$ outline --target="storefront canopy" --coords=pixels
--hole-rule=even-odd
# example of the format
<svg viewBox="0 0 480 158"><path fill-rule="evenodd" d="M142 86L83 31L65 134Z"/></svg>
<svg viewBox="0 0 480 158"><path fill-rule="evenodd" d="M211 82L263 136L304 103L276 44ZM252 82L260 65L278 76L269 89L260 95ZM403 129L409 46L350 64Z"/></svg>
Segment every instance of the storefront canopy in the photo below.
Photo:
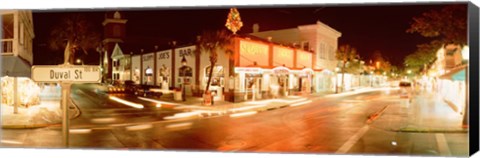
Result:
<svg viewBox="0 0 480 158"><path fill-rule="evenodd" d="M2 78L3 76L20 77L26 77L30 78L31 76L31 67L29 63L25 61L18 57L12 56L2 56L1 59L1 70L2 70L1 74Z"/></svg>
<svg viewBox="0 0 480 158"><path fill-rule="evenodd" d="M466 76L465 72L466 74L466 66L463 66L453 69L449 72L439 77L442 79L446 79L456 81L465 81Z"/></svg>

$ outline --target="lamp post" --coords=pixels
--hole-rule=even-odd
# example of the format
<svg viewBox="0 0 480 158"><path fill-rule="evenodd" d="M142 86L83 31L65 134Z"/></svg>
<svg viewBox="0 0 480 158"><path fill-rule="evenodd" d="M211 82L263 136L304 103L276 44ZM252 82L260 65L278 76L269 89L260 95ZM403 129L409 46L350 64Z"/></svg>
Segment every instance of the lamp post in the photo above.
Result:
<svg viewBox="0 0 480 158"><path fill-rule="evenodd" d="M105 48L101 45L97 47L96 50L99 54L99 65L101 72L102 78L102 82L101 80L102 84L104 82L103 71L104 67L103 69L102 56L102 52L106 51L105 50Z"/></svg>
<svg viewBox="0 0 480 158"><path fill-rule="evenodd" d="M185 94L185 79L186 73L185 75L186 71L185 73L186 70L185 67L187 64L187 59L186 61L185 56L183 56L181 62L183 68L181 70L183 75L182 80L181 89L182 87L182 100L185 101L186 101Z"/></svg>
<svg viewBox="0 0 480 158"><path fill-rule="evenodd" d="M335 93L338 93L338 75L339 69L337 66L335 69Z"/></svg>

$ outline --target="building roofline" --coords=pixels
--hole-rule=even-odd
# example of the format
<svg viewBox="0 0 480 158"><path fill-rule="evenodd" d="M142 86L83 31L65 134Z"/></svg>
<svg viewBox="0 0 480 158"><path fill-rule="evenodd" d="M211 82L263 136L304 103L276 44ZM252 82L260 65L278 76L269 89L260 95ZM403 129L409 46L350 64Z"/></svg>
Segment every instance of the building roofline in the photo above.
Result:
<svg viewBox="0 0 480 158"><path fill-rule="evenodd" d="M321 22L322 21L317 21L316 24L300 25L299 24L298 28L305 27L314 27L318 25L319 25L334 33L335 34L339 37L341 37L342 33L334 29L326 24Z"/></svg>

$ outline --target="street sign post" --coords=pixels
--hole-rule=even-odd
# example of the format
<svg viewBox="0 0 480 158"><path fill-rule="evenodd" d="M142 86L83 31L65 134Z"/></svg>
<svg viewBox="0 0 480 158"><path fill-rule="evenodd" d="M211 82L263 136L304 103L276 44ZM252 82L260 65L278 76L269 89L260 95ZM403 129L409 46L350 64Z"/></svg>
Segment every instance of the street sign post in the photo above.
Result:
<svg viewBox="0 0 480 158"><path fill-rule="evenodd" d="M81 66L71 65L68 63L58 65L32 66L32 80L37 82L41 82L60 83L62 88L62 96L61 105L63 113L62 116L62 132L64 146L68 148L69 144L69 125L68 104L70 93L70 88L72 83L99 83L101 80L101 74L99 66Z"/></svg>

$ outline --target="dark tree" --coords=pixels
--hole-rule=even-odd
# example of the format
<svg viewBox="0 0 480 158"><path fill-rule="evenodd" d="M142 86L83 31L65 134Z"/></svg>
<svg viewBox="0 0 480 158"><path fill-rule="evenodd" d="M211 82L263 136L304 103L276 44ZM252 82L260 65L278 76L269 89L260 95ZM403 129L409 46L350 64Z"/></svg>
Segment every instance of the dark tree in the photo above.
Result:
<svg viewBox="0 0 480 158"><path fill-rule="evenodd" d="M56 51L64 49L65 50L64 57L64 63L69 62L71 65L74 61L76 56L80 53L88 54L87 50L91 49L95 49L100 43L100 34L94 31L93 26L86 18L85 16L78 14L72 14L64 17L60 23L56 24L50 34L49 46L52 50Z"/></svg>
<svg viewBox="0 0 480 158"><path fill-rule="evenodd" d="M422 16L414 17L410 27L407 31L409 33L418 33L425 37L430 37L441 42L445 44L456 44L463 45L467 44L467 5L452 5L444 7L440 10L431 10L420 15Z"/></svg>

